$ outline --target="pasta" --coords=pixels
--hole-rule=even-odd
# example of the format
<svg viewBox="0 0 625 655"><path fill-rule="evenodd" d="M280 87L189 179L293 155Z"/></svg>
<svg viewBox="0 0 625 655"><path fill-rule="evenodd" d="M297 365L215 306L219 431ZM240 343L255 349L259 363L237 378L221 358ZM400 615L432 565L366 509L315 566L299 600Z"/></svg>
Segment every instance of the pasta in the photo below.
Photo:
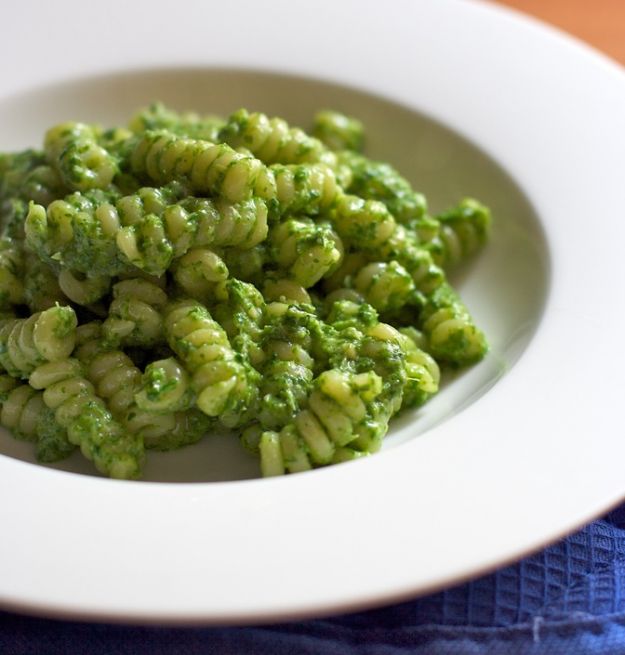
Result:
<svg viewBox="0 0 625 655"><path fill-rule="evenodd" d="M47 407L54 411L55 420L62 427L66 429L69 442L79 447L83 455L95 465L97 470L111 477L126 479L140 477L143 461L143 444L141 439L126 432L105 406L105 402L96 395L92 385L85 379L82 367L78 361L71 358L44 364L34 370L30 376L28 384L35 389L44 390L43 399Z"/></svg>
<svg viewBox="0 0 625 655"><path fill-rule="evenodd" d="M447 210L432 215L424 196L391 164L368 157L362 122L330 109L318 112L309 131L278 118L240 108L225 118L173 110L159 102L134 113L127 126L102 127L72 120L48 129L41 148L0 155L0 423L17 438L32 442L37 460L47 464L79 452L104 476L137 480L151 451L188 447L216 429L228 428L257 459L263 476L293 473L365 457L379 451L394 415L423 405L439 388L444 370L477 363L488 351L487 340L447 276L450 270L485 246L492 222L489 209L474 198L464 198Z"/></svg>
<svg viewBox="0 0 625 655"><path fill-rule="evenodd" d="M258 373L242 356L234 351L223 328L213 319L208 310L201 303L191 300L178 300L165 307L164 318L165 331L170 348L177 354L190 373L192 386L197 396L196 402L199 409L209 416L218 417L226 427L236 427L246 422L255 411L258 394Z"/></svg>
<svg viewBox="0 0 625 655"><path fill-rule="evenodd" d="M139 436L147 449L167 450L180 447L198 441L208 428L209 423L198 410L182 411L191 408L193 398L185 398L187 392L183 370L160 364L160 369L165 371L167 383L170 387L173 379L181 393L176 403L171 401L171 391L169 402L150 402L155 396L157 367L145 372L149 385L141 385L144 378L142 372L124 352L113 348L102 339L102 329L100 323L92 322L79 327L77 357L84 364L86 378L92 383L98 396L104 400L113 417L120 423L129 434ZM143 399L143 406L138 405Z"/></svg>

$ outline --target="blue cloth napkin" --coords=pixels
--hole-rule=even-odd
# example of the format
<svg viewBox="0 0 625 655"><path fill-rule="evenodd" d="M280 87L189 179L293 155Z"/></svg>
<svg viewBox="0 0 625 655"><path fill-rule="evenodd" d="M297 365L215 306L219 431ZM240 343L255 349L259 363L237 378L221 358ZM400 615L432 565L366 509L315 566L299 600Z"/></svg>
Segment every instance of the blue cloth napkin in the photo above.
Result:
<svg viewBox="0 0 625 655"><path fill-rule="evenodd" d="M176 628L104 625L40 619L0 612L0 654L5 655L168 655L172 654L195 655L424 655L583 655L594 654L625 655L625 509L624 505L601 519L539 553L489 575L439 593L400 604L360 613L295 623L233 628Z"/></svg>

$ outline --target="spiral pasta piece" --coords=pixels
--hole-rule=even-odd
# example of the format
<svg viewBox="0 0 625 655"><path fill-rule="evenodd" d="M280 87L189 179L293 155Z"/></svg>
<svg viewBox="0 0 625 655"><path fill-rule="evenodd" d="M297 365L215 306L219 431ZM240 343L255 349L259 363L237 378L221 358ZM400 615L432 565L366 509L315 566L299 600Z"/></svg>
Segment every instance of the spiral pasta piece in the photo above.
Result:
<svg viewBox="0 0 625 655"><path fill-rule="evenodd" d="M113 344L128 346L153 347L164 342L163 320L161 312L167 300L167 295L161 288L151 281L140 278L131 278L117 283L113 287L113 300L110 305L108 315L103 324L103 333L105 338Z"/></svg>
<svg viewBox="0 0 625 655"><path fill-rule="evenodd" d="M0 364L9 375L19 378L27 378L36 367L45 362L52 362L65 359L70 355L74 347L77 320L74 310L69 307L56 306L36 313L25 319L4 319L0 321Z"/></svg>
<svg viewBox="0 0 625 655"><path fill-rule="evenodd" d="M263 330L262 346L265 359L261 368L260 405L258 420L264 429L275 429L292 421L305 403L311 390L314 374L315 360L312 352L317 349L323 328L322 323L310 306L280 302L272 302L267 306L265 326Z"/></svg>
<svg viewBox="0 0 625 655"><path fill-rule="evenodd" d="M67 304L67 298L60 288L57 276L48 265L37 256L32 253L25 253L24 268L25 272L24 277L24 290L23 297L31 312L36 312L45 310L57 304Z"/></svg>
<svg viewBox="0 0 625 655"><path fill-rule="evenodd" d="M20 244L10 238L0 239L0 308L4 308L24 302L24 285L23 281L24 271L24 254Z"/></svg>
<svg viewBox="0 0 625 655"><path fill-rule="evenodd" d="M446 275L442 268L436 264L430 251L419 243L412 232L398 224L389 239L382 245L380 252L386 261L396 261L408 271L414 281L416 289L425 294L431 293L442 284L446 282Z"/></svg>
<svg viewBox="0 0 625 655"><path fill-rule="evenodd" d="M431 294L427 298L419 319L419 326L428 340L428 351L435 359L463 366L478 361L487 353L488 345L484 335L476 325L467 308L453 288L448 284L442 284Z"/></svg>
<svg viewBox="0 0 625 655"><path fill-rule="evenodd" d="M297 282L306 288L312 287L322 278L331 273L337 266L342 258L343 248L341 240L328 223L324 222L314 222L309 219L301 219L291 218L274 227L270 234L271 252L273 261L286 271Z"/></svg>
<svg viewBox="0 0 625 655"><path fill-rule="evenodd" d="M317 113L314 118L312 134L331 150L336 151L350 150L358 152L362 150L364 139L364 128L362 123L354 117L350 117L335 111L325 110Z"/></svg>
<svg viewBox="0 0 625 655"><path fill-rule="evenodd" d="M281 214L296 214L310 216L315 216L327 212L332 206L341 192L335 173L328 165L322 163L312 164L290 165L274 164L270 168L275 177L279 210Z"/></svg>
<svg viewBox="0 0 625 655"><path fill-rule="evenodd" d="M68 440L79 447L83 455L94 464L97 470L113 478L130 479L139 477L144 456L143 444L140 438L130 434L116 421L101 399L96 396L92 385L85 377L79 360L68 358L63 360L46 363L36 368L30 376L29 381L32 388L44 390L43 399L46 405L53 410L57 423L67 430Z"/></svg>
<svg viewBox="0 0 625 655"><path fill-rule="evenodd" d="M167 305L164 314L164 325L168 343L191 375L192 387L197 395L196 405L208 416L218 417L226 427L236 427L248 421L255 411L258 400L258 374L246 360L233 349L224 330L212 317L207 309L200 303L191 299L176 301Z"/></svg>
<svg viewBox="0 0 625 655"><path fill-rule="evenodd" d="M136 113L132 118L129 124L131 131L135 133L140 133L150 130L166 130L180 136L214 142L218 140L220 131L226 122L222 118L215 116L201 116L194 112L179 113L166 107L161 102L156 102Z"/></svg>
<svg viewBox="0 0 625 655"><path fill-rule="evenodd" d="M36 441L38 435L37 426L39 417L45 406L41 392L37 391L27 384L22 384L8 375L0 375L0 424L11 431L13 435L20 439L30 441Z"/></svg>
<svg viewBox="0 0 625 655"><path fill-rule="evenodd" d="M374 440L374 435L385 434L387 425L380 421L372 418L372 407L382 391L382 379L373 371L358 373L331 369L324 372L316 378L313 390L310 395L307 409L302 410L291 424L287 425L278 432L268 431L261 435L259 447L263 477L308 470L314 466L332 463L337 450L359 439Z"/></svg>
<svg viewBox="0 0 625 655"><path fill-rule="evenodd" d="M427 208L427 203L424 195L413 190L409 182L393 167L387 163L374 161L357 152L345 151L339 154L340 162L350 167L352 179L347 191L364 199L381 201L398 222L404 224L412 224L417 223L426 216Z"/></svg>
<svg viewBox="0 0 625 655"><path fill-rule="evenodd" d="M454 266L479 249L488 239L491 222L491 215L489 209L477 200L470 198L465 198L455 207L435 217L441 227L437 237L425 245L432 254L435 263L445 268Z"/></svg>
<svg viewBox="0 0 625 655"><path fill-rule="evenodd" d="M220 255L229 270L231 277L247 282L257 283L263 277L265 265L268 263L268 249L265 243L263 242L248 250L244 250L236 247L219 248L215 249L216 253Z"/></svg>
<svg viewBox="0 0 625 655"><path fill-rule="evenodd" d="M366 302L370 304L380 312L398 309L413 302L415 287L412 277L405 268L395 261L389 262L373 262L362 267L353 277L353 288L360 293Z"/></svg>
<svg viewBox="0 0 625 655"><path fill-rule="evenodd" d="M79 305L86 306L93 304L102 298L109 292L111 285L111 277L107 276L97 276L89 277L76 275L66 269L59 273L58 284L60 289L65 296L73 302Z"/></svg>
<svg viewBox="0 0 625 655"><path fill-rule="evenodd" d="M346 244L369 253L376 253L385 244L396 231L396 222L383 203L375 200L366 200L353 195L343 194L338 199L332 210L331 218L336 231Z"/></svg>
<svg viewBox="0 0 625 655"><path fill-rule="evenodd" d="M312 303L311 297L307 290L302 285L291 279L278 276L272 276L268 276L263 285L263 296L267 302L275 301L311 305Z"/></svg>
<svg viewBox="0 0 625 655"><path fill-rule="evenodd" d="M211 312L213 316L224 329L234 349L244 355L254 365L262 361L263 355L260 345L266 308L265 301L262 295L254 285L235 278L231 278L216 285L214 292L216 303L212 308Z"/></svg>
<svg viewBox="0 0 625 655"><path fill-rule="evenodd" d="M141 378L141 388L134 394L134 398L139 408L146 411L159 413L188 410L194 402L194 395L191 388L191 381L189 375L180 363L173 356L165 359L155 361L148 364Z"/></svg>
<svg viewBox="0 0 625 655"><path fill-rule="evenodd" d="M161 275L169 268L173 261L182 257L192 249L207 247L236 247L243 250L253 248L267 237L267 204L259 198L253 198L237 203L231 203L218 199L188 198L167 206L154 207L155 202L143 205L139 196L161 196L158 190L146 188L131 196L120 199L117 204L120 218L123 224L116 237L117 246L127 261L153 275Z"/></svg>
<svg viewBox="0 0 625 655"><path fill-rule="evenodd" d="M130 271L132 267L120 256L115 239L120 226L119 219L114 204L116 196L97 190L85 194L75 193L61 200L55 200L46 208L37 204L31 204L25 222L25 235L28 246L45 262L56 271L62 268L88 276L113 276Z"/></svg>
<svg viewBox="0 0 625 655"><path fill-rule="evenodd" d="M96 188L105 188L111 183L118 169L115 161L107 151L97 143L97 133L92 126L80 123L68 122L54 127L47 131L44 143L44 147L49 163L55 167L65 185L72 190L85 191Z"/></svg>
<svg viewBox="0 0 625 655"><path fill-rule="evenodd" d="M181 447L198 441L208 429L209 421L202 416L189 416L183 411L175 412L171 402L169 409L163 411L162 404L157 412L153 402L151 407L139 406L137 399L145 389L143 373L124 352L110 348L102 341L101 326L97 323L92 323L79 327L78 332L79 347L76 352L78 358L85 367L86 378L93 384L98 397L102 398L113 416L129 434L140 436L146 448L164 450ZM192 399L188 397L186 404L178 403L177 409L187 410L190 406ZM195 410L191 410L193 414L200 414ZM146 398L153 396L145 393ZM170 377L173 371L169 369Z"/></svg>
<svg viewBox="0 0 625 655"><path fill-rule="evenodd" d="M440 369L435 359L418 345L417 341L422 341L416 337L414 329L404 328L399 331L399 344L404 354L406 369L406 383L403 390L402 409L421 406L434 394L438 391L440 379Z"/></svg>
<svg viewBox="0 0 625 655"><path fill-rule="evenodd" d="M284 119L277 117L270 118L265 114L258 112L249 113L246 109L240 109L230 115L220 133L220 138L235 148L243 146L266 164L289 164L312 163L323 161L331 164L337 160L322 142L296 127L291 127Z"/></svg>
<svg viewBox="0 0 625 655"><path fill-rule="evenodd" d="M196 248L189 251L177 260L173 268L174 278L184 294L194 299L206 302L207 298L213 295L216 285L227 280L229 275L228 268L222 259L213 251L207 248Z"/></svg>
<svg viewBox="0 0 625 655"><path fill-rule="evenodd" d="M42 392L34 389L28 384L22 384L8 375L0 375L0 424L9 430L18 439L36 442L35 449L35 456L39 462L55 462L66 457L73 452L75 446L69 443L65 429L56 422L53 412L45 405Z"/></svg>
<svg viewBox="0 0 625 655"><path fill-rule="evenodd" d="M18 199L27 203L31 201L46 205L70 191L63 184L56 170L46 162L45 152L29 149L17 153L0 155L0 201L17 201ZM23 226L17 221L8 220L6 224L8 237L23 239Z"/></svg>
<svg viewBox="0 0 625 655"><path fill-rule="evenodd" d="M217 195L232 203L240 202L255 196L268 200L275 198L276 192L274 177L267 167L259 160L249 155L239 153L225 143L216 144L206 141L179 137L166 131L146 131L138 139L130 158L130 165L135 174L142 175L160 185L182 177L187 178L193 191Z"/></svg>

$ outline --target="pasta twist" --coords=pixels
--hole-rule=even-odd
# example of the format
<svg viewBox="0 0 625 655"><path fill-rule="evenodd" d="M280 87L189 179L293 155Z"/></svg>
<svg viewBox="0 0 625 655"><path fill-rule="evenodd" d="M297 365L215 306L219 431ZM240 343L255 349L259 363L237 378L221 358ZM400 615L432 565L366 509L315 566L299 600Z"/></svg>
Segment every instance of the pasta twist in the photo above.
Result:
<svg viewBox="0 0 625 655"><path fill-rule="evenodd" d="M63 294L73 302L79 305L86 306L91 305L101 299L109 292L111 285L111 277L105 275L99 276L87 277L83 275L76 275L66 269L60 272L58 279L58 285Z"/></svg>
<svg viewBox="0 0 625 655"><path fill-rule="evenodd" d="M76 449L76 445L70 442L68 438L66 429L57 423L54 411L45 406L42 410L38 418L37 425L37 441L35 449L35 456L38 461L44 463L53 463L64 459L71 455Z"/></svg>
<svg viewBox="0 0 625 655"><path fill-rule="evenodd" d="M78 446L85 457L94 463L97 470L113 478L130 479L139 477L144 457L143 443L140 438L125 431L119 423L115 421L101 399L96 396L92 384L85 379L81 364L75 359L69 358L44 364L34 370L30 376L29 381L32 388L44 390L43 399L46 405L53 410L56 422L66 429L69 442Z"/></svg>
<svg viewBox="0 0 625 655"><path fill-rule="evenodd" d="M227 266L218 254L207 248L197 248L189 251L176 262L173 268L174 278L186 296L205 302L213 295L216 285L228 279L229 273Z"/></svg>
<svg viewBox="0 0 625 655"><path fill-rule="evenodd" d="M324 161L331 164L336 162L336 156L328 150L322 142L296 127L290 127L284 119L276 117L270 118L265 114L257 112L250 113L245 109L240 109L230 115L220 133L220 139L225 141L235 148L243 146L266 164L280 163L285 164L314 163Z"/></svg>
<svg viewBox="0 0 625 655"><path fill-rule="evenodd" d="M364 139L364 128L362 123L358 120L335 111L325 110L317 113L314 118L312 134L331 150L336 151L349 150L358 152L362 150Z"/></svg>
<svg viewBox="0 0 625 655"><path fill-rule="evenodd" d="M28 149L17 153L0 155L0 199L5 200L18 198L27 202L32 201L46 205L67 192L56 170L46 163L45 153L37 150ZM9 236L20 239L23 235L18 228L15 232L11 232ZM11 227L19 228L15 224Z"/></svg>
<svg viewBox="0 0 625 655"><path fill-rule="evenodd" d="M282 215L289 214L299 214L309 216L314 216L325 213L332 207L341 191L335 173L328 165L322 163L312 164L290 165L274 164L270 168L275 177L279 210Z"/></svg>
<svg viewBox="0 0 625 655"><path fill-rule="evenodd" d="M154 404L149 408L138 406L137 396L147 398L149 394L144 392L143 377L141 371L125 353L119 350L109 349L102 340L101 327L97 322L81 326L78 330L78 339L77 358L84 364L87 378L94 386L97 395L105 401L112 415L124 428L130 434L139 436L146 447L161 450L181 447L198 441L208 428L209 421L194 409L192 413L199 416L187 416L186 412L162 411L152 411ZM179 402L179 409L187 409L189 405L184 406Z"/></svg>
<svg viewBox="0 0 625 655"><path fill-rule="evenodd" d="M261 369L260 407L258 419L264 429L275 429L292 421L306 401L311 390L315 363L312 355L322 330L322 324L311 307L281 302L273 302L267 306L262 345L265 360Z"/></svg>
<svg viewBox="0 0 625 655"><path fill-rule="evenodd" d="M117 283L113 287L113 300L110 305L108 315L103 324L103 333L106 340L113 344L128 346L137 346L145 348L153 347L164 342L163 320L161 313L164 306L167 301L167 295L161 288L151 281L140 278L131 278Z"/></svg>
<svg viewBox="0 0 625 655"><path fill-rule="evenodd" d="M31 312L36 312L45 310L57 304L67 304L67 299L61 290L59 285L57 276L48 265L37 256L32 253L26 252L25 257L24 294L23 292L24 301L28 306Z"/></svg>
<svg viewBox="0 0 625 655"><path fill-rule="evenodd" d="M396 222L383 203L373 200L365 200L356 196L344 194L338 198L331 215L333 224L340 237L349 245L366 253L377 253L396 231Z"/></svg>
<svg viewBox="0 0 625 655"><path fill-rule="evenodd" d="M318 376L308 400L308 408L301 411L293 421L278 432L270 431L261 434L259 446L262 476L271 476L308 470L314 466L332 463L338 449L360 439L365 439L372 442L386 431L386 424L372 417L372 407L382 391L382 379L374 372L355 373L331 368Z"/></svg>
<svg viewBox="0 0 625 655"><path fill-rule="evenodd" d="M322 278L332 273L340 262L343 252L342 242L328 223L322 222L316 223L309 219L299 219L291 218L274 227L270 234L271 252L273 261L284 270L297 282L306 288L312 287Z"/></svg>
<svg viewBox="0 0 625 655"><path fill-rule="evenodd" d="M20 243L11 239L5 238L0 240L0 308L6 308L12 305L20 304L24 302L24 285L22 281L24 274L24 260L23 251Z"/></svg>
<svg viewBox="0 0 625 655"><path fill-rule="evenodd" d="M110 185L118 169L117 164L108 152L97 143L97 133L93 127L80 123L68 122L54 127L47 131L44 143L44 147L49 163L55 167L65 185L72 190L81 191L97 188L104 188Z"/></svg>
<svg viewBox="0 0 625 655"><path fill-rule="evenodd" d="M302 285L291 279L268 275L263 286L263 296L267 302L276 301L298 304L312 305L312 301L309 293Z"/></svg>
<svg viewBox="0 0 625 655"><path fill-rule="evenodd" d="M0 375L0 424L11 431L17 438L29 441L36 441L38 436L37 426L40 414L45 407L43 400L42 393L37 391L27 384L22 384L8 375Z"/></svg>
<svg viewBox="0 0 625 655"><path fill-rule="evenodd" d="M409 182L393 167L387 163L373 161L361 154L351 151L343 151L339 157L341 162L350 168L352 175L352 180L347 191L364 199L381 201L397 221L403 224L413 225L426 217L427 203L424 195L413 190Z"/></svg>
<svg viewBox="0 0 625 655"><path fill-rule="evenodd" d="M233 349L224 330L212 317L202 304L193 300L180 300L167 305L164 314L164 324L168 343L191 375L193 389L197 395L196 405L208 416L217 417L227 427L235 427L245 424L255 412L258 400L258 374L246 360Z"/></svg>
<svg viewBox="0 0 625 655"><path fill-rule="evenodd" d="M265 301L262 295L254 285L230 277L227 281L216 284L214 296L217 303L212 309L212 315L224 329L234 349L241 353L255 365L263 360L263 354L259 344L262 336L262 332L265 315Z"/></svg>
<svg viewBox="0 0 625 655"><path fill-rule="evenodd" d="M221 256L229 271L231 277L248 282L256 282L263 277L263 270L268 260L267 247L265 243L261 243L248 250L245 250L234 247L219 248L214 250Z"/></svg>
<svg viewBox="0 0 625 655"><path fill-rule="evenodd" d="M119 220L114 204L116 196L97 190L85 194L75 193L62 200L54 200L47 208L31 203L25 223L25 235L28 246L45 262L56 271L62 268L88 276L113 276L131 271L131 267L120 255L115 242L116 235L120 227Z"/></svg>
<svg viewBox="0 0 625 655"><path fill-rule="evenodd" d="M364 300L380 312L396 310L415 302L415 285L411 276L405 268L395 261L389 262L374 262L366 264L349 275L344 280L345 287L354 289Z"/></svg>
<svg viewBox="0 0 625 655"><path fill-rule="evenodd" d="M4 319L0 321L0 364L12 377L27 378L36 367L45 362L52 362L62 360L68 357L74 348L77 320L74 310L69 307L56 306L36 313L25 319Z"/></svg>
<svg viewBox="0 0 625 655"><path fill-rule="evenodd" d="M490 210L474 198L465 198L455 207L435 217L441 226L437 238L426 244L432 255L435 263L445 268L454 266L480 248L488 240L491 222Z"/></svg>
<svg viewBox="0 0 625 655"><path fill-rule="evenodd" d="M131 169L136 174L144 176L158 184L163 184L182 177L188 179L191 189L196 192L217 195L232 203L240 202L255 196L268 200L275 198L276 192L274 177L270 170L259 160L249 155L238 153L225 143L216 144L206 141L180 137L165 131L147 131L139 136L130 158Z"/></svg>
<svg viewBox="0 0 625 655"><path fill-rule="evenodd" d="M402 409L407 408L417 407L423 404L434 394L438 391L440 379L440 369L434 358L417 345L422 340L413 328L404 328L399 331L398 341L405 357L406 375L407 379L403 390Z"/></svg>
<svg viewBox="0 0 625 655"><path fill-rule="evenodd" d="M267 238L267 204L257 197L233 204L223 200L214 200L199 198L189 198L168 206L154 207L155 202L142 204L140 197L152 192L151 197L163 195L155 189L141 189L138 194L120 199L117 204L120 218L123 224L116 237L117 246L127 260L139 268L154 275L162 275L174 260L184 256L191 249L209 246L214 247L235 246L240 249L252 248Z"/></svg>
<svg viewBox="0 0 625 655"><path fill-rule="evenodd" d="M191 381L189 375L179 362L173 356L165 359L155 361L148 364L141 379L141 388L134 396L137 406L142 410L161 413L188 410L192 405L195 398L191 388Z"/></svg>
<svg viewBox="0 0 625 655"><path fill-rule="evenodd" d="M54 200L63 196L67 190L63 185L61 178L54 168L45 164L43 164L34 168L26 175L20 190L20 195L23 199L46 205Z"/></svg>
<svg viewBox="0 0 625 655"><path fill-rule="evenodd" d="M15 437L29 441L35 441L35 456L38 461L47 463L54 462L69 456L76 447L68 442L66 430L55 421L53 412L44 404L42 392L34 389L28 384L21 384L13 378L7 375L0 375L0 424L12 432Z"/></svg>
<svg viewBox="0 0 625 655"><path fill-rule="evenodd" d="M388 240L381 248L381 253L386 261L395 260L409 272L415 284L416 289L425 294L431 293L442 284L446 282L446 276L444 272L435 262L429 250L419 244L413 233L402 226L398 225Z"/></svg>
<svg viewBox="0 0 625 655"><path fill-rule="evenodd" d="M225 124L224 120L216 116L201 116L193 112L178 113L166 107L162 103L156 102L136 113L131 120L129 126L133 133L140 133L150 130L165 130L181 136L213 142L218 140L220 131Z"/></svg>
<svg viewBox="0 0 625 655"><path fill-rule="evenodd" d="M465 305L451 286L446 283L441 285L431 294L427 297L422 311L419 316L418 324L427 339L428 345L428 351L435 359L463 366L479 361L489 349L484 335L477 327Z"/></svg>

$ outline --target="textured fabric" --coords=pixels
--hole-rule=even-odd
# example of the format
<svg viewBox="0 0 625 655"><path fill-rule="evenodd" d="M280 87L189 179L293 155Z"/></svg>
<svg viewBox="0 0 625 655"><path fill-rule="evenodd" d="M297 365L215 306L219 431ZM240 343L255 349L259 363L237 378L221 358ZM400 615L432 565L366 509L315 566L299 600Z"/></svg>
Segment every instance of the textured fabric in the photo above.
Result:
<svg viewBox="0 0 625 655"><path fill-rule="evenodd" d="M182 654L236 655L247 653L258 655L579 655L595 654L625 655L625 505L604 518L539 553L489 575L439 593L404 603L365 612L311 621L256 627L226 628L165 628L103 625L38 619L0 612L0 655L81 655Z"/></svg>

